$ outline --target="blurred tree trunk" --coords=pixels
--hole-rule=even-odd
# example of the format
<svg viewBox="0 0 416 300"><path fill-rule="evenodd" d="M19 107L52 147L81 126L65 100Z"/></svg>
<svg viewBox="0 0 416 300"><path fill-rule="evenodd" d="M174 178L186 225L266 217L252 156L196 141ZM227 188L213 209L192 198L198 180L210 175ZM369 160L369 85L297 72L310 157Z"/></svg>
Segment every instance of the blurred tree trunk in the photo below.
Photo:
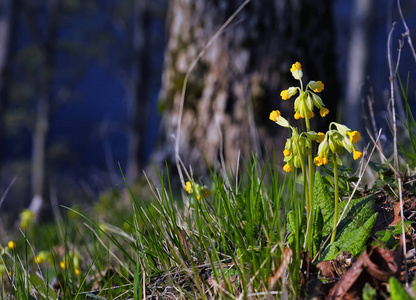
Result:
<svg viewBox="0 0 416 300"><path fill-rule="evenodd" d="M311 0L293 1L287 0L265 1L251 1L242 11L228 28L207 51L189 77L182 116L180 136L176 136L181 94L185 74L194 59L220 27L244 1L233 0L207 1L203 0L172 0L169 7L168 20L169 40L166 52L161 97L165 109L162 117L161 134L158 146L152 159L159 165L166 161L175 162L175 153L171 137L179 138L179 154L186 166L190 165L202 173L207 170L203 156L210 166L216 166L220 155L224 155L227 166L235 166L239 151L246 156L252 152L273 154L272 149L276 146L279 156L281 147L287 137L287 130L281 128L269 120L269 112L274 109L280 109L283 115L293 121L293 101L281 101L280 91L297 84L290 74L290 65L296 61L301 62L304 70L304 81L313 80L322 80L326 86L322 96L333 117L335 116L339 94L334 53L334 27L332 21L332 1L328 0L322 1L318 4ZM330 118L319 120L321 126L327 126Z"/></svg>
<svg viewBox="0 0 416 300"><path fill-rule="evenodd" d="M15 46L16 35L18 20L18 13L20 5L20 0L4 0L0 5L0 143L3 143L4 133L4 126L5 112L10 95L11 81L11 67L14 53L13 49ZM0 166L0 174L1 172L1 164Z"/></svg>
<svg viewBox="0 0 416 300"><path fill-rule="evenodd" d="M133 76L129 89L130 93L129 110L129 134L128 141L127 174L128 182L133 183L139 178L141 170L144 168L145 160L145 145L147 137L149 113L150 83L152 70L150 61L151 57L151 39L150 32L151 12L147 0L133 0L133 6Z"/></svg>
<svg viewBox="0 0 416 300"><path fill-rule="evenodd" d="M369 24L371 19L370 15L372 14L372 0L354 0L351 22L352 25L350 41L348 47L348 57L346 94L346 98L343 104L343 119L346 125L352 128L363 129L362 123L361 104L361 89L364 84L368 66L368 46L370 40L369 33Z"/></svg>
<svg viewBox="0 0 416 300"><path fill-rule="evenodd" d="M49 0L46 9L47 14L45 32L44 36L38 20L34 19L35 14L28 9L27 11L27 18L32 30L32 36L36 42L40 45L40 50L42 54L42 66L37 80L38 92L36 96L36 112L33 136L32 161L31 170L31 186L33 198L29 208L33 211L39 212L46 197L47 191L47 147L49 127L51 115L53 96L53 85L55 66L55 61L59 24L60 0Z"/></svg>

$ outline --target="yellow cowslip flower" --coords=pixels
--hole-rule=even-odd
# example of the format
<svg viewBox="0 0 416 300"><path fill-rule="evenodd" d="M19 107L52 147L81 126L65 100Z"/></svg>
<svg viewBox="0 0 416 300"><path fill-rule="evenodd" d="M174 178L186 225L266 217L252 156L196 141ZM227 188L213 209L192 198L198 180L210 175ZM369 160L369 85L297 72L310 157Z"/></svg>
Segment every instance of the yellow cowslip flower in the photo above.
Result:
<svg viewBox="0 0 416 300"><path fill-rule="evenodd" d="M285 90L284 90L280 93L280 97L281 96L283 100L287 100L291 97L295 95L297 92L297 88L295 87L290 87L289 89Z"/></svg>
<svg viewBox="0 0 416 300"><path fill-rule="evenodd" d="M298 112L300 111L296 111L294 117L296 120L300 119L301 117L300 113Z"/></svg>
<svg viewBox="0 0 416 300"><path fill-rule="evenodd" d="M289 163L288 163L284 165L283 170L288 173L291 172L292 169Z"/></svg>
<svg viewBox="0 0 416 300"><path fill-rule="evenodd" d="M320 143L324 140L325 136L325 134L321 132L318 132L318 137L317 142Z"/></svg>
<svg viewBox="0 0 416 300"><path fill-rule="evenodd" d="M269 119L275 122L279 125L283 127L289 128L290 126L287 120L281 116L280 111L276 110L270 113Z"/></svg>
<svg viewBox="0 0 416 300"><path fill-rule="evenodd" d="M299 80L303 77L303 73L301 68L301 64L299 62L295 62L297 63L293 64L290 70L292 74L292 75L295 79Z"/></svg>
<svg viewBox="0 0 416 300"><path fill-rule="evenodd" d="M38 256L36 256L34 260L36 262L34 263L41 264L43 262L42 258Z"/></svg>
<svg viewBox="0 0 416 300"><path fill-rule="evenodd" d="M353 156L354 160L356 160L363 156L362 152L354 150L353 152Z"/></svg>
<svg viewBox="0 0 416 300"><path fill-rule="evenodd" d="M279 110L275 110L271 112L269 118L271 120L275 122L277 122L277 120L280 116L281 115Z"/></svg>
<svg viewBox="0 0 416 300"><path fill-rule="evenodd" d="M288 95L288 90L284 90L280 93L280 97L281 96L283 100L287 100L291 97Z"/></svg>
<svg viewBox="0 0 416 300"><path fill-rule="evenodd" d="M323 107L320 109L320 113L321 117L325 117L329 112L329 110L327 108Z"/></svg>
<svg viewBox="0 0 416 300"><path fill-rule="evenodd" d="M285 157L290 156L291 152L289 149L285 148L283 152L283 153Z"/></svg>
<svg viewBox="0 0 416 300"><path fill-rule="evenodd" d="M356 131L347 131L346 133L349 137L349 139L351 142L355 144L356 143L361 139L361 135L360 132Z"/></svg>
<svg viewBox="0 0 416 300"><path fill-rule="evenodd" d="M314 161L315 165L319 166L328 164L329 161L327 157L322 157L321 155L317 155L319 156L315 157L313 163Z"/></svg>
<svg viewBox="0 0 416 300"><path fill-rule="evenodd" d="M313 161L315 165L320 166L323 164L323 160L322 156L319 156L319 155L315 157Z"/></svg>
<svg viewBox="0 0 416 300"><path fill-rule="evenodd" d="M319 93L323 91L324 89L324 83L323 85L322 81L313 81L309 82L309 85L313 92L314 91L315 93Z"/></svg>
<svg viewBox="0 0 416 300"><path fill-rule="evenodd" d="M61 261L59 264L59 265L61 269L65 269L67 267L67 263L66 265L65 261Z"/></svg>
<svg viewBox="0 0 416 300"><path fill-rule="evenodd" d="M12 241L9 241L8 244L8 248L12 250L16 249L16 243Z"/></svg>
<svg viewBox="0 0 416 300"><path fill-rule="evenodd" d="M190 181L187 181L186 184L185 189L190 195L191 193L191 191L192 187Z"/></svg>
<svg viewBox="0 0 416 300"><path fill-rule="evenodd" d="M294 72L298 70L302 70L301 68L301 64L299 62L295 62L297 63L292 64L292 66L290 70L292 72Z"/></svg>
<svg viewBox="0 0 416 300"><path fill-rule="evenodd" d="M308 119L310 119L314 117L314 113L312 111L308 111L310 112L307 112ZM302 118L304 118L306 117L302 114L300 114L301 119ZM295 117L296 119L296 116Z"/></svg>

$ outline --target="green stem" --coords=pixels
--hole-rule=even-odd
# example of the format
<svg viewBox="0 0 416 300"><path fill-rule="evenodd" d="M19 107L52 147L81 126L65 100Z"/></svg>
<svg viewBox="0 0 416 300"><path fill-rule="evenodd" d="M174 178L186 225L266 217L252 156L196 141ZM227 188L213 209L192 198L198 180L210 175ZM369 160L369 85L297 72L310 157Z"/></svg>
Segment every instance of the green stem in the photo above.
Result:
<svg viewBox="0 0 416 300"><path fill-rule="evenodd" d="M312 236L312 221L313 199L313 191L314 177L313 179L314 173L314 169L312 153L312 149L311 148L308 152L308 187L307 191L308 195L307 200L308 201L307 206L307 219L308 233L307 237L308 245L308 250L311 254ZM309 120L307 116L305 116L306 130L310 132L310 124Z"/></svg>
<svg viewBox="0 0 416 300"><path fill-rule="evenodd" d="M334 230L331 239L331 244L335 241L336 231L336 226L338 222L338 209L339 197L338 178L338 171L336 159L336 155L337 154L333 153L333 162L334 168L333 166L334 176L334 187L335 195L334 220L334 224L333 226Z"/></svg>

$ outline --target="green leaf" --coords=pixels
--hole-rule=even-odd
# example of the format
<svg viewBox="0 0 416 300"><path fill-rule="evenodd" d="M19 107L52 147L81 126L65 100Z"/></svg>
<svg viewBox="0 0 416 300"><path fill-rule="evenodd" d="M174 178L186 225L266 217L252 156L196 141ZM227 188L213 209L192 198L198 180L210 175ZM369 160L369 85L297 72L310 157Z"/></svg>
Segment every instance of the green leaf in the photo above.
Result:
<svg viewBox="0 0 416 300"><path fill-rule="evenodd" d="M318 208L314 211L313 224L313 236L312 253L312 257L316 256L315 255L319 250L321 246L322 240L322 229L324 224L323 220L323 216L321 212L319 205Z"/></svg>
<svg viewBox="0 0 416 300"><path fill-rule="evenodd" d="M322 215L324 224L327 224L329 220L333 217L334 208L335 204L334 203L333 198L327 190L325 182L319 172L316 172L315 178L314 189L314 203L315 209L319 207Z"/></svg>
<svg viewBox="0 0 416 300"><path fill-rule="evenodd" d="M391 299L394 300L412 300L412 297L410 297L403 287L401 283L395 278L394 277L390 277L389 279L389 283L391 292Z"/></svg>
<svg viewBox="0 0 416 300"><path fill-rule="evenodd" d="M322 260L332 260L342 251L348 250L352 255L357 256L361 254L365 249L367 240L371 232L371 230L376 220L378 214L376 213L371 216L364 224L364 225L358 228L354 228L356 223L354 222L350 222L350 225L346 227L346 230L344 230L342 235L338 237L334 243L327 246L322 255Z"/></svg>
<svg viewBox="0 0 416 300"><path fill-rule="evenodd" d="M48 283L47 283L41 278L37 275L32 273L33 274L29 274L29 279L31 284L33 285L34 289L40 292L45 295L49 295L47 296L51 299L57 299L57 295L55 291L55 290L48 286Z"/></svg>

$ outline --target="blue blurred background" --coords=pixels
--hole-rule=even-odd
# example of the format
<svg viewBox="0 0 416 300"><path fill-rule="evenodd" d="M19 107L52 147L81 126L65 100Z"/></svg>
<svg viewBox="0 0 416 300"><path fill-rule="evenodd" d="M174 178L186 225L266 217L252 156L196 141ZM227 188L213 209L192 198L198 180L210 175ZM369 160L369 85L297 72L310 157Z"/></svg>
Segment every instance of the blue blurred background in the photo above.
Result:
<svg viewBox="0 0 416 300"><path fill-rule="evenodd" d="M0 150L1 196L11 186L0 209L5 212L29 206L36 192L31 187L34 183L33 174L34 140L43 98L48 106L46 110L49 120L46 146L47 166L43 167L47 174L47 194L58 198L59 203L83 203L96 200L99 194L109 189L123 186L118 164L126 171L128 162L129 116L134 79L146 78L146 97L148 115L143 135L146 142L142 144L142 166L148 163L158 137L160 116L159 111L159 92L161 87L165 48L168 38L166 20L169 4L168 0L147 1L147 15L140 11L140 1L126 0L30 0L0 0L0 43L7 46L0 56L7 57L1 63L0 109L2 124L0 130L1 146ZM382 0L358 0L350 1L338 0L333 2L333 13L336 31L337 75L340 81L343 102L360 101L360 89L371 90L374 95L374 104L379 127L385 127L386 104L389 98L389 77L387 61L387 37L393 21L398 21L393 36L393 55L397 55L398 41L405 30L398 14L396 1ZM409 73L411 84L409 99L414 102L415 92L416 64L408 47L403 47L400 72L404 77ZM416 1L408 0L401 3L403 12L412 35L416 40ZM362 59L348 55L348 49L361 32L365 42ZM357 124L357 111L350 106L342 109L346 123ZM356 62L366 65L361 74L354 74L350 69ZM143 63L146 59L147 73L137 74L136 63ZM145 36L147 56L140 56L144 46L139 36Z"/></svg>

